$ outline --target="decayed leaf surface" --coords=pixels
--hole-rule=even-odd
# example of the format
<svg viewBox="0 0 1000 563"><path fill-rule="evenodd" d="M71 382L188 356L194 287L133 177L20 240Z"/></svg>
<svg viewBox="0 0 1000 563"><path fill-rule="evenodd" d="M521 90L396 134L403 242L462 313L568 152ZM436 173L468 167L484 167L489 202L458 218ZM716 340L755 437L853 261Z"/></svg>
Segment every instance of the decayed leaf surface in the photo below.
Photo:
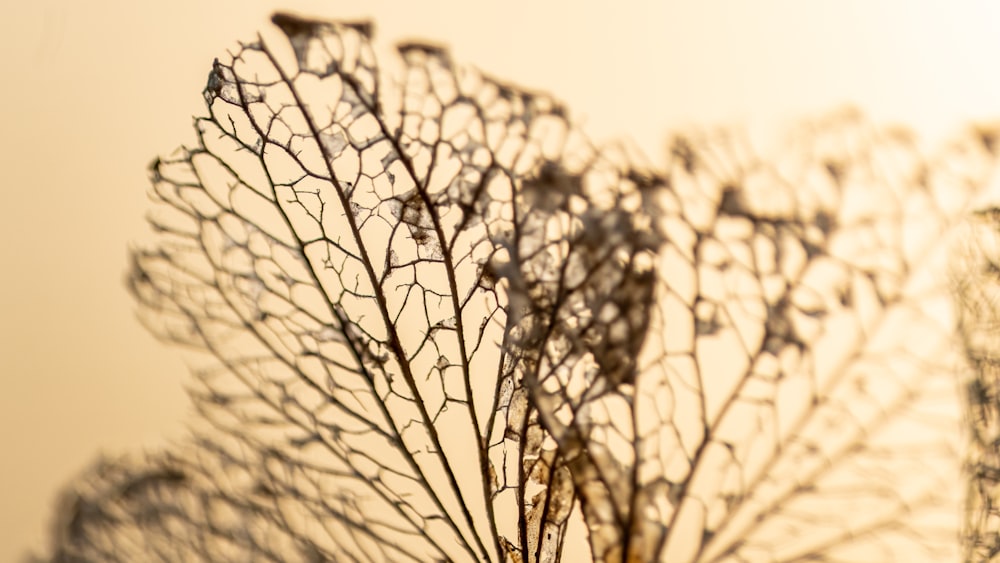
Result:
<svg viewBox="0 0 1000 563"><path fill-rule="evenodd" d="M156 245L135 252L130 284L151 331L200 355L191 395L201 416L189 443L148 458L101 461L66 493L54 535L55 560L551 561L588 551L600 561L940 561L957 555L958 417L947 287L941 282L942 240L967 209L994 163L989 144L971 136L937 160L924 159L904 134L875 131L853 113L802 130L787 157L763 162L736 135L677 138L664 171L651 171L619 146L596 148L568 121L559 103L455 65L440 46L401 44L400 65L378 68L366 24L315 22L279 13L274 19L288 45L254 41L213 65L205 92L208 116L196 119L197 142L152 166Z"/></svg>
<svg viewBox="0 0 1000 563"><path fill-rule="evenodd" d="M676 500L657 517L703 537L693 548L672 534L666 542L670 560L731 560L940 561L957 559L955 515L959 504L957 370L961 365L953 343L949 295L942 280L948 265L946 236L987 181L995 163L989 145L974 135L949 147L941 157L924 161L904 134L875 131L849 114L812 126L789 156L772 164L757 161L738 144L724 139L701 151L686 142L675 143L668 222L659 327L650 331L660 341L657 361L644 373L650 392L642 402L670 423L651 425L651 473Z"/></svg>
<svg viewBox="0 0 1000 563"><path fill-rule="evenodd" d="M998 494L1000 479L1000 417L1000 376L1000 355L996 340L998 314L997 287L998 242L997 231L998 209L995 205L986 205L978 210L975 217L971 220L965 258L966 266L956 280L956 290L961 308L961 332L967 355L973 370L965 386L966 416L970 445L966 459L968 482L965 528L966 538L964 557L969 561L992 561L1000 554L1000 501Z"/></svg>

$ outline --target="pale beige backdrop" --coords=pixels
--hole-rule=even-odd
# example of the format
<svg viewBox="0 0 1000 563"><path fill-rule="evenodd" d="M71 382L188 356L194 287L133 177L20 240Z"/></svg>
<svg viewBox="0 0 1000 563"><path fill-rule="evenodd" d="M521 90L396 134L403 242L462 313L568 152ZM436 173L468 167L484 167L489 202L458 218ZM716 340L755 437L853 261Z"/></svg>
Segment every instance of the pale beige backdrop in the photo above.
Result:
<svg viewBox="0 0 1000 563"><path fill-rule="evenodd" d="M54 491L97 454L154 446L183 433L185 368L174 353L159 346L134 322L131 303L122 285L127 244L142 237L147 161L191 139L190 116L201 111L201 93L211 61L236 39L251 37L275 7L337 18L374 17L380 42L419 37L450 43L458 60L476 63L491 73L531 87L549 90L563 98L597 139L628 134L657 162L668 130L697 124L744 123L762 138L789 121L854 101L879 122L906 122L932 142L971 118L1000 117L1000 10L987 2L926 5L904 0L843 2L676 0L608 3L513 1L482 3L459 0L443 2L180 0L158 2L33 0L7 3L0 14L0 420L0 562L12 561L27 547L40 546Z"/></svg>

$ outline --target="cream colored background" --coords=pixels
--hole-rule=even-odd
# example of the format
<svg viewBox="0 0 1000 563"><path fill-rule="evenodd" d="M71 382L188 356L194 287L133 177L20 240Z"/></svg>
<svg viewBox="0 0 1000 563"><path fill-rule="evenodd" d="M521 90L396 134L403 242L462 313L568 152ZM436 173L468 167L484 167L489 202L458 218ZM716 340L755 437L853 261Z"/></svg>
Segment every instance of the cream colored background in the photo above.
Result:
<svg viewBox="0 0 1000 563"><path fill-rule="evenodd" d="M213 1L178 0L162 2L34 0L6 5L0 19L0 361L0 561L14 560L27 547L40 545L55 490L97 454L154 446L183 433L185 368L176 354L153 341L136 323L122 281L127 245L143 236L147 161L191 139L190 116L201 111L201 93L211 61L236 39L249 39L276 7L331 17L373 17L384 46L403 38L422 37L451 44L457 60L475 63L492 74L561 96L596 138L631 135L655 162L669 130L696 124L745 123L762 139L789 121L854 101L879 122L901 122L915 127L926 139L934 140L971 118L1000 117L1000 9L988 2L923 4L905 0L840 2L709 0L603 3L521 1L479 2Z"/></svg>

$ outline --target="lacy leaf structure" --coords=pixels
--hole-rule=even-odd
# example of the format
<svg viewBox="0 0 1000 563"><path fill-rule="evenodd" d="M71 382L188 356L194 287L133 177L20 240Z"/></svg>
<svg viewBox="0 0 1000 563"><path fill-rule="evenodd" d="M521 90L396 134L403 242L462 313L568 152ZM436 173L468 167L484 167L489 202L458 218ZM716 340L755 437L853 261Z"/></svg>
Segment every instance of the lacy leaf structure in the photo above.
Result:
<svg viewBox="0 0 1000 563"><path fill-rule="evenodd" d="M573 125L558 102L454 64L438 45L407 43L389 64L375 61L370 25L314 21L280 13L273 18L284 40L246 42L212 67L204 93L208 114L195 120L198 142L152 164L154 245L135 251L129 281L146 325L161 338L190 350L196 369L190 395L199 414L189 441L157 455L102 460L64 492L52 538L53 561L577 561L945 561L959 557L960 431L956 376L962 353L953 343L944 241L973 203L995 164L991 132L980 131L947 148L939 158L924 158L904 133L874 129L854 113L842 113L803 128L780 160L762 161L736 133L677 137L661 170L645 164L624 145L595 146Z"/></svg>
<svg viewBox="0 0 1000 563"><path fill-rule="evenodd" d="M961 309L961 332L973 373L966 385L967 420L970 432L970 447L966 458L968 479L965 559L969 561L993 561L1000 555L1000 442L1000 354L995 337L999 312L997 279L999 252L997 230L1000 208L990 205L977 210L977 216L972 222L971 236L966 237L974 243L968 247L968 266L956 285Z"/></svg>

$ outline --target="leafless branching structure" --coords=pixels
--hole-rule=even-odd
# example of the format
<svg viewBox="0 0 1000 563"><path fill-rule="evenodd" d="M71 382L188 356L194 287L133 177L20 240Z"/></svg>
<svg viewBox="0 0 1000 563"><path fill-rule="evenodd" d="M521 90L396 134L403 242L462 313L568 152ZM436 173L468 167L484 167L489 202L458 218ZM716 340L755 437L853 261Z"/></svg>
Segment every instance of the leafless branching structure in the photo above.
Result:
<svg viewBox="0 0 1000 563"><path fill-rule="evenodd" d="M971 135L936 158L924 158L904 133L875 130L854 113L842 113L802 129L785 158L763 161L734 133L675 138L667 164L657 171L619 145L597 147L578 131L557 102L456 65L440 46L400 44L400 65L379 69L366 24L318 22L279 13L273 18L288 44L254 40L213 65L204 93L209 115L196 119L197 143L153 164L155 245L136 251L129 282L149 329L202 359L191 394L200 416L190 442L155 456L99 462L64 494L52 541L55 561L556 561L572 550L600 561L939 561L957 558L960 434L955 375L962 356L953 344L948 287L940 274L947 235L967 211L996 161L987 137Z"/></svg>

